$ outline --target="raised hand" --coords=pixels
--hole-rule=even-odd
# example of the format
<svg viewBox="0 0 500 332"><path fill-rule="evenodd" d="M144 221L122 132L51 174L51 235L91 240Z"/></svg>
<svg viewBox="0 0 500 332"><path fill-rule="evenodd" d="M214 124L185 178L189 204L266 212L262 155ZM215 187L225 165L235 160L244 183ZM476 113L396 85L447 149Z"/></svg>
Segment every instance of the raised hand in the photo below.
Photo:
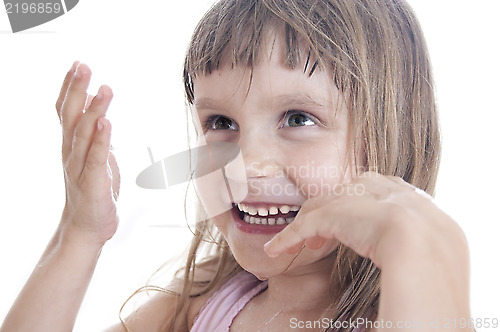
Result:
<svg viewBox="0 0 500 332"><path fill-rule="evenodd" d="M302 207L294 221L264 246L269 256L274 257L284 253L293 254L299 253L304 246L314 250L326 245L336 246L340 242L354 250L360 255L371 259L381 270L381 296L378 319L389 320L393 322L418 320L425 324L437 321L442 328L448 319L470 319L469 298L469 255L465 236L456 222L436 206L430 196L399 178L369 172L363 174L351 183L345 185L342 195L331 194L310 199Z"/></svg>
<svg viewBox="0 0 500 332"><path fill-rule="evenodd" d="M88 95L87 90L92 73L87 65L76 62L66 76L56 103L56 108L62 127L63 134L62 157L66 190L66 202L61 223L71 231L75 231L83 235L90 241L102 245L115 233L118 223L115 202L118 197L120 177L116 161L114 156L110 149L111 123L104 117L112 98L112 91L108 86L102 85L95 97Z"/></svg>
<svg viewBox="0 0 500 332"><path fill-rule="evenodd" d="M294 222L273 238L266 246L267 253L273 257L285 252L292 254L298 252L304 245L312 249L320 248L329 239L335 239L350 247L359 254L372 260L380 267L385 259L383 250L388 246L392 249L398 249L401 237L417 238L421 241L433 241L442 236L443 229L447 229L447 238L453 238L458 241L464 240L462 232L453 220L435 205L430 196L399 178L395 177L383 176L373 172L368 172L361 175L353 182L345 185L345 190L341 190L342 195L332 194L313 198L307 201L302 207Z"/></svg>
<svg viewBox="0 0 500 332"><path fill-rule="evenodd" d="M104 244L116 231L118 220L115 203L119 187L119 174L115 159L110 150L111 124L105 117L106 112L112 98L112 93L110 87L102 86L95 97L89 96L86 91L90 81L91 71L86 65L75 62L65 78L56 106L63 130L62 156L66 189L66 202L59 226L41 258L0 328L0 332L34 332L41 331L63 332L73 330L76 317Z"/></svg>

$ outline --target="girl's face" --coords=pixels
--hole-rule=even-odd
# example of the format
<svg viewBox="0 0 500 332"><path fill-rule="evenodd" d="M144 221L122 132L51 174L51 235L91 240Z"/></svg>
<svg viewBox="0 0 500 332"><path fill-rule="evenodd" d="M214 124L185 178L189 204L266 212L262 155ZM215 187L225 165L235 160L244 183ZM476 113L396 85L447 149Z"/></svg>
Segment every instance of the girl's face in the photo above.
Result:
<svg viewBox="0 0 500 332"><path fill-rule="evenodd" d="M319 250L303 249L299 255L283 255L276 258L268 258L263 249L264 244L293 220L298 208L309 198L343 190L340 184L351 180L351 172L345 167L352 162L352 153L348 148L348 113L341 94L334 87L328 74L318 69L309 77L311 63L304 74L304 66L293 70L283 65L283 47L276 43L273 50L254 67L253 74L249 68L224 66L206 76L198 76L194 81L195 108L200 121L206 142L229 142L237 144L241 150L246 170L248 194L242 202L233 202L233 208L213 218L215 223L226 239L238 263L261 279L266 279L277 274L316 268L329 261L322 259L333 251L337 241L331 240ZM200 196L205 205L207 201L221 198L226 187L223 181L217 185L198 185Z"/></svg>

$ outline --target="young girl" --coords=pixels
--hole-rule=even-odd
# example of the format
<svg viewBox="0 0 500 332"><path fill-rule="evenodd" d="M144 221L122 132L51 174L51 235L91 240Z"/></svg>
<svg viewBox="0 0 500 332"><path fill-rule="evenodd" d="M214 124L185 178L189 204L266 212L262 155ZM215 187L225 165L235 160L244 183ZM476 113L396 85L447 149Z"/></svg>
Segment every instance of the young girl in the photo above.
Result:
<svg viewBox="0 0 500 332"><path fill-rule="evenodd" d="M186 266L171 284L110 331L279 331L291 329L360 331L397 328L408 330L458 330L457 320L469 318L468 248L461 229L435 205L428 194L433 194L439 162L440 142L430 65L423 37L414 15L403 0L375 0L223 0L212 7L197 26L185 59L184 78L187 100L192 109L200 144L237 143L245 162L245 198L227 201L227 189L242 185L233 183L231 164L221 181L201 179L194 181L207 218L197 223ZM119 191L119 177L115 159L109 150L111 126L105 115L112 96L110 88L103 85L94 99L85 93L90 80L90 68L76 62L65 78L56 106L63 129L63 157L67 195L61 222L53 238L3 324L1 331L70 331L103 246L115 233L118 221L115 204ZM220 214L212 213L219 202L229 203L228 210Z"/></svg>

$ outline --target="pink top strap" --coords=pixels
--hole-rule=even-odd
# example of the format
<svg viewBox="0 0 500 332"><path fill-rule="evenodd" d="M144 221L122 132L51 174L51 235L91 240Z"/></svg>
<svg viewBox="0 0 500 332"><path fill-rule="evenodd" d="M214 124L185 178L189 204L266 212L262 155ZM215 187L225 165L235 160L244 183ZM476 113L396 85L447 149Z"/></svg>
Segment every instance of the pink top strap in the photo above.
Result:
<svg viewBox="0 0 500 332"><path fill-rule="evenodd" d="M225 283L218 291L213 294L201 310L192 327L191 332L205 332L209 331L220 332L228 332L234 319L237 315L252 298L259 294L267 288L267 282L258 280L255 276L245 271L241 271Z"/></svg>

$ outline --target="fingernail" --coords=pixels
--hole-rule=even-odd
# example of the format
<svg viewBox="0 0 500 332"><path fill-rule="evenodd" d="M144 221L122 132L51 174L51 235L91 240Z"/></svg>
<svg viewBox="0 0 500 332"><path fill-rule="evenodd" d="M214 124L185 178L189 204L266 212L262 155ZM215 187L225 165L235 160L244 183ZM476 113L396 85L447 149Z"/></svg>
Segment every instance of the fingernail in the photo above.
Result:
<svg viewBox="0 0 500 332"><path fill-rule="evenodd" d="M83 71L82 67L78 64L75 70L76 70L75 73L75 77L77 78L81 78L83 75Z"/></svg>
<svg viewBox="0 0 500 332"><path fill-rule="evenodd" d="M98 100L102 98L103 96L102 90L102 86L101 86L98 91L98 92L94 98L94 99L98 99Z"/></svg>
<svg viewBox="0 0 500 332"><path fill-rule="evenodd" d="M71 70L70 68L70 72L75 72L78 66L79 62L80 61L75 61L72 65Z"/></svg>
<svg viewBox="0 0 500 332"><path fill-rule="evenodd" d="M277 254L273 252L270 248L271 246L271 242L273 240L268 241L264 246L264 250L267 254L269 257L273 258L278 256Z"/></svg>

